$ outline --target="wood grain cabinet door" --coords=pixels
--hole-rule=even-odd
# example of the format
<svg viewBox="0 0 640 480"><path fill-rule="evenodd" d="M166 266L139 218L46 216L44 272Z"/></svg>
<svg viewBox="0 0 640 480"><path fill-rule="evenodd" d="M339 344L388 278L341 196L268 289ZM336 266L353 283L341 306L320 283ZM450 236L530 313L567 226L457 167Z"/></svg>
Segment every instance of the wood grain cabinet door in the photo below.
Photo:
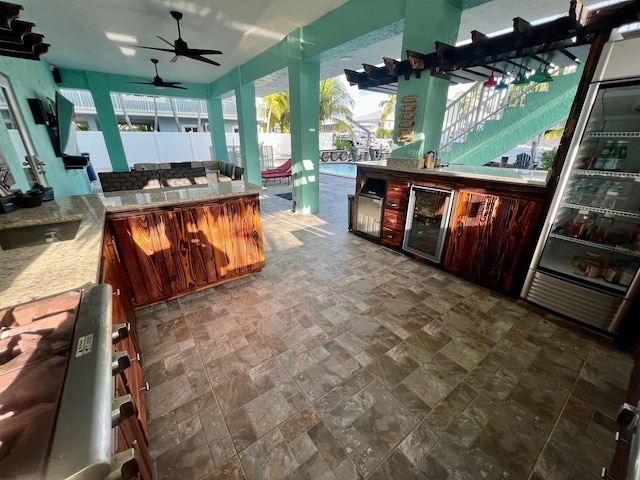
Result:
<svg viewBox="0 0 640 480"><path fill-rule="evenodd" d="M225 203L206 205L197 210L197 215L200 219L202 231L207 240L208 246L212 250L213 262L219 280L229 279L256 271L260 271L264 266L264 247L263 243L260 211L257 197L242 197Z"/></svg>
<svg viewBox="0 0 640 480"><path fill-rule="evenodd" d="M185 209L163 212L154 214L154 219L159 237L159 241L167 272L169 276L168 280L172 293L178 293L193 289L208 283L205 268L205 259L200 248L201 238L198 231L198 225L194 212Z"/></svg>
<svg viewBox="0 0 640 480"><path fill-rule="evenodd" d="M540 204L530 201L482 194L473 192L462 191L457 194L457 199L450 222L450 227L443 260L445 268L490 287L496 288L512 295L517 295L521 287L529 260L523 252L530 252L537 233L542 208Z"/></svg>
<svg viewBox="0 0 640 480"><path fill-rule="evenodd" d="M261 218L258 197L243 197L238 200L237 205L231 205L232 215L237 214L240 220L234 223L233 241L236 246L237 259L236 272L239 274L249 273L262 270L265 262L262 234Z"/></svg>
<svg viewBox="0 0 640 480"><path fill-rule="evenodd" d="M164 224L160 224L160 231L156 223L156 219L153 213L143 214L111 219L110 222L125 273L131 287L134 305L139 306L148 305L168 297L172 293L169 274L166 267L163 249L167 247L167 242L163 241L164 231Z"/></svg>

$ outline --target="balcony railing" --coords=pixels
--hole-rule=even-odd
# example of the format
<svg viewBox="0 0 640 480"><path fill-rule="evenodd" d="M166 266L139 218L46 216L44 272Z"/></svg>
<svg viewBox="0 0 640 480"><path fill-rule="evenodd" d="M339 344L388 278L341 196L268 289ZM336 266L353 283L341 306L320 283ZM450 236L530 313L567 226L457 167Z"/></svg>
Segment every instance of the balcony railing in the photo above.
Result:
<svg viewBox="0 0 640 480"><path fill-rule="evenodd" d="M168 97L156 97L156 101L154 106L153 97L139 96L111 93L111 100L116 111L122 111L122 104L128 113L135 113L154 114L156 106L159 114L173 114L170 101ZM66 98L70 100L76 106L76 111L95 112L95 106L92 95L89 91L63 89L62 92ZM200 112L203 117L207 117L207 104L205 100L174 98L177 114L183 116L197 116L198 112L198 106L200 103ZM227 100L222 100L223 118L237 118L237 111L235 102Z"/></svg>

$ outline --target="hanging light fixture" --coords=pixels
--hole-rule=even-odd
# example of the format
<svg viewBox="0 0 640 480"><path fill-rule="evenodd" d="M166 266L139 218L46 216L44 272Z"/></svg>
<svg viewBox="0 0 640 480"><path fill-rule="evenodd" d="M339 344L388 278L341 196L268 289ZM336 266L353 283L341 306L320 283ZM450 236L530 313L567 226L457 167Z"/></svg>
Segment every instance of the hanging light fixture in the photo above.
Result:
<svg viewBox="0 0 640 480"><path fill-rule="evenodd" d="M507 67L506 62L503 67L502 77L500 81L496 87L496 90L501 90L508 89L509 85L505 82L505 78L506 68Z"/></svg>
<svg viewBox="0 0 640 480"><path fill-rule="evenodd" d="M549 54L546 61L543 59L539 66L537 70L529 79L538 83L547 83L553 81L553 80L548 70L550 57L550 54ZM542 68L544 64L544 69Z"/></svg>
<svg viewBox="0 0 640 480"><path fill-rule="evenodd" d="M523 65L522 64L519 71L516 77L516 80L511 84L516 85L525 85L529 83L529 80L526 75L528 62L529 62L529 58L528 57Z"/></svg>
<svg viewBox="0 0 640 480"><path fill-rule="evenodd" d="M494 76L494 72L495 66L492 66L491 74L490 75L487 81L484 82L483 85L486 88L492 88L497 86L497 82Z"/></svg>

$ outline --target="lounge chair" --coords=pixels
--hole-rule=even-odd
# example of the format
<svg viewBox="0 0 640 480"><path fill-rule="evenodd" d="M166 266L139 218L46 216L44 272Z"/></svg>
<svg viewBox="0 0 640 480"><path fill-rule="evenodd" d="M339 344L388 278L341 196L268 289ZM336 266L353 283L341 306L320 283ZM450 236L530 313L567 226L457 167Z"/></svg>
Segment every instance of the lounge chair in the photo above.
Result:
<svg viewBox="0 0 640 480"><path fill-rule="evenodd" d="M261 176L264 182L263 185L266 186L267 181L270 179L283 178L287 178L288 185L292 174L291 171L292 166L292 162L291 158L284 163L278 167L273 168L265 170L261 172Z"/></svg>

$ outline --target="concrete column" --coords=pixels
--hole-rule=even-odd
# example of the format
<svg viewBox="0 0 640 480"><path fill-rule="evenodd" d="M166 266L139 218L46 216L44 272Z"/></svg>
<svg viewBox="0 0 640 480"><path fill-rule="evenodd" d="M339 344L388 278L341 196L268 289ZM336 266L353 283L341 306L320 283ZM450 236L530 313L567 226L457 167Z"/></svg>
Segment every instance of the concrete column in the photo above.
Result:
<svg viewBox="0 0 640 480"><path fill-rule="evenodd" d="M398 137L398 132L403 129L398 125L404 120L399 117L402 112L402 98L406 96L419 95L418 109L409 113L415 113L415 126L409 128L414 130L414 142L402 144L394 143L393 157L422 158L427 151L439 148L449 82L443 79L431 77L428 71L422 71L419 79L412 75L409 80L399 79L397 99L394 142ZM462 10L452 5L446 0L433 0L426 9L424 0L406 0L405 9L405 24L402 51L405 60L407 49L427 54L434 50L434 42L438 41L455 45L458 34Z"/></svg>
<svg viewBox="0 0 640 480"><path fill-rule="evenodd" d="M109 83L106 74L102 73L85 71L88 86L94 100L95 107L100 124L105 143L109 156L113 171L129 171L130 169L128 165L116 117L110 95Z"/></svg>
<svg viewBox="0 0 640 480"><path fill-rule="evenodd" d="M256 121L257 115L255 101L255 89L253 83L243 84L240 68L236 68L233 72L234 87L238 114L239 132L239 136L244 172L244 178L249 182L257 185L261 185L260 164L257 125Z"/></svg>
<svg viewBox="0 0 640 480"><path fill-rule="evenodd" d="M302 58L303 45L301 31L299 30L288 36L289 48L289 60L288 71L289 81L292 166L293 192L293 210L304 214L317 213L319 209L319 99L320 68L319 61L309 61Z"/></svg>
<svg viewBox="0 0 640 480"><path fill-rule="evenodd" d="M210 133L212 141L214 158L216 160L228 160L226 140L222 105L222 101L220 97L216 97L207 99L207 105L209 121Z"/></svg>

